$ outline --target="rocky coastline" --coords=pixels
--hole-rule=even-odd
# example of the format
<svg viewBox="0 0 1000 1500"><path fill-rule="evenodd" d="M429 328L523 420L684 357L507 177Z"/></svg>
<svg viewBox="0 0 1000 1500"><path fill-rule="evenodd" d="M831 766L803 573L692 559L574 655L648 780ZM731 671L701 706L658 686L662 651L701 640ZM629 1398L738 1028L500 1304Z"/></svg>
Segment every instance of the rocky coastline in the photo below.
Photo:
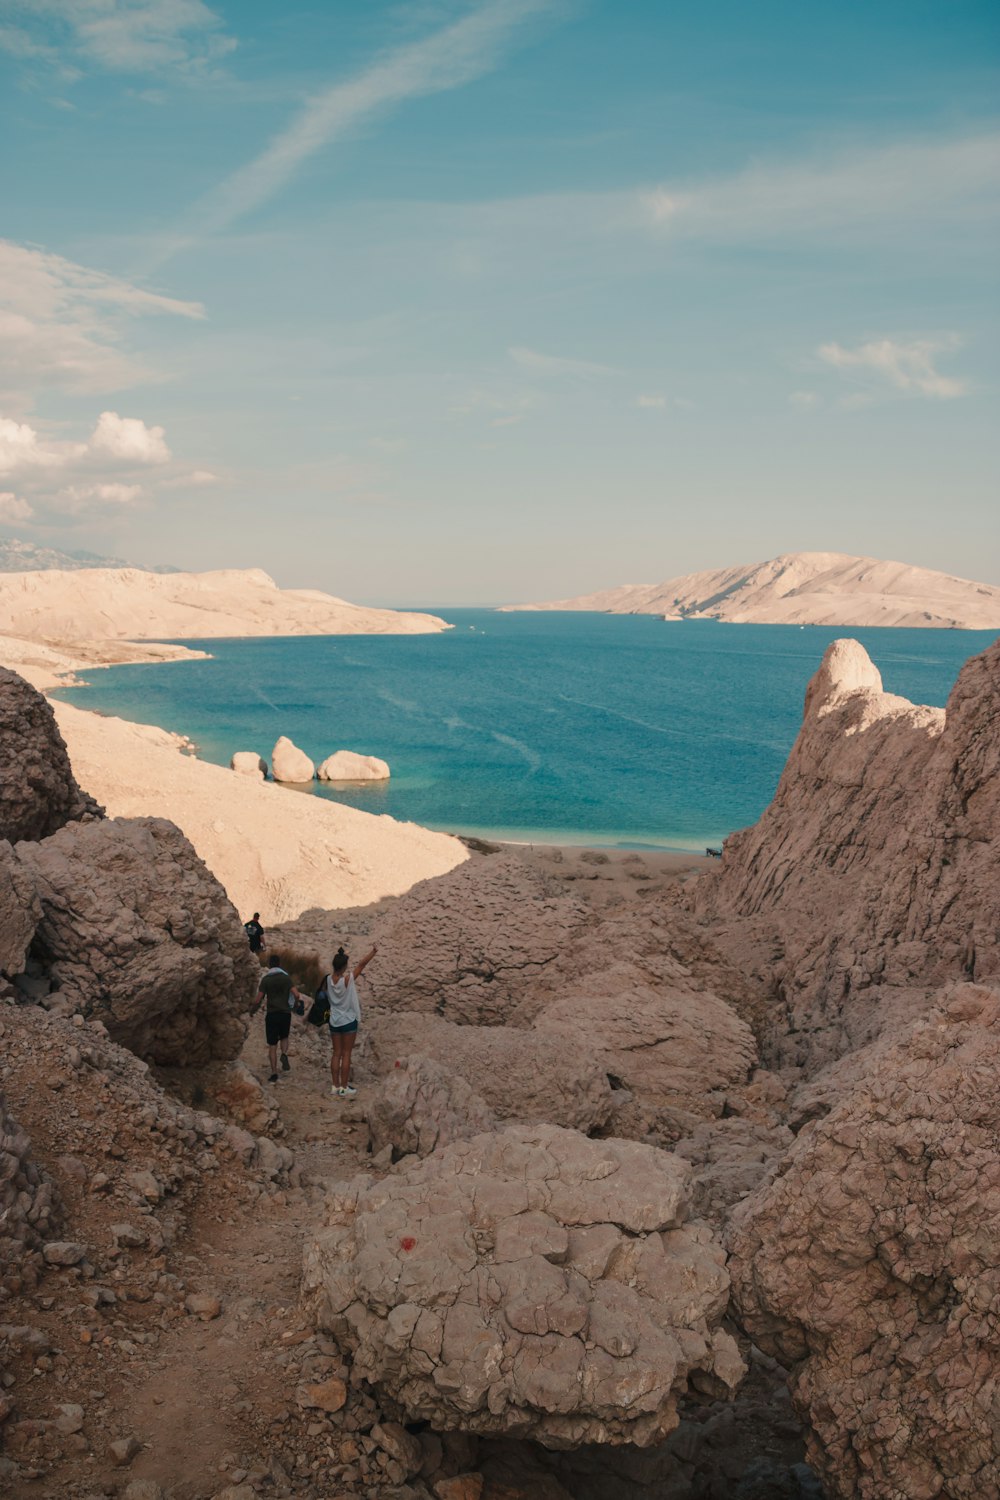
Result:
<svg viewBox="0 0 1000 1500"><path fill-rule="evenodd" d="M328 1098L325 1037L297 1027L289 1075L262 1086L263 1038L249 1016L257 975L232 898L248 826L217 806L211 818L165 769L170 760L263 818L266 798L313 803L139 737L165 779L155 806L153 775L116 787L106 767L117 723L51 707L21 675L0 670L0 1474L6 1493L155 1500L252 1500L256 1496L390 1500L932 1500L1000 1494L997 1451L1000 1272L1000 950L996 912L1000 818L1000 642L967 663L943 712L891 698L857 642L829 647L807 693L803 725L772 804L756 826L727 840L721 861L671 869L637 855L463 847L422 831L376 833L362 813L352 848L342 824L333 899L308 910L285 888L268 933L285 951L319 955L378 936L379 956L367 975L356 1101Z"/></svg>

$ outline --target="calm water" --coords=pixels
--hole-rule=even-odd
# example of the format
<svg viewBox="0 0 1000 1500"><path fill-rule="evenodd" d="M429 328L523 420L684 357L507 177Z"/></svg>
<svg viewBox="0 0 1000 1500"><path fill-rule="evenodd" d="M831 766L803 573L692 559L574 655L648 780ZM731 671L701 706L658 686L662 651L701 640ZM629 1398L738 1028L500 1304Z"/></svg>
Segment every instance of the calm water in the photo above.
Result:
<svg viewBox="0 0 1000 1500"><path fill-rule="evenodd" d="M204 759L227 765L235 749L255 749L268 760L277 735L287 734L317 762L339 747L377 755L390 762L393 779L386 785L314 794L444 830L502 834L512 838L702 847L755 820L771 797L800 723L804 690L829 641L848 634L860 639L880 669L887 689L919 702L943 705L963 662L995 639L995 632L731 625L710 622L666 623L651 617L437 610L456 627L441 635L409 637L337 637L192 642L213 653L213 660L95 671L91 687L63 691L67 700L129 719L157 724L192 737Z"/></svg>

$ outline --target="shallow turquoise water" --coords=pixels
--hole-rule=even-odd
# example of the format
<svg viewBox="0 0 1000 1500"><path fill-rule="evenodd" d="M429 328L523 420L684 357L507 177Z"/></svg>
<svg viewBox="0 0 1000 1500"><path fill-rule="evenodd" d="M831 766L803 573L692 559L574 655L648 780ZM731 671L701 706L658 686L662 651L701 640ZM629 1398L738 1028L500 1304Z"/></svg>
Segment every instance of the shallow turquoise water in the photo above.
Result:
<svg viewBox="0 0 1000 1500"><path fill-rule="evenodd" d="M479 610L436 610L456 627L441 635L406 637L336 637L187 642L212 652L213 660L97 671L89 687L62 692L73 703L190 735L203 758L226 765L235 749L255 749L269 760L274 740L285 733L317 762L339 747L379 755L393 768L388 785L312 793L439 829L530 839L700 848L755 820L771 797L800 723L804 690L829 641L848 634L862 642L882 672L886 689L923 703L943 705L964 660L991 644L996 632L729 625L709 621L669 623L654 618L566 613L504 614Z"/></svg>

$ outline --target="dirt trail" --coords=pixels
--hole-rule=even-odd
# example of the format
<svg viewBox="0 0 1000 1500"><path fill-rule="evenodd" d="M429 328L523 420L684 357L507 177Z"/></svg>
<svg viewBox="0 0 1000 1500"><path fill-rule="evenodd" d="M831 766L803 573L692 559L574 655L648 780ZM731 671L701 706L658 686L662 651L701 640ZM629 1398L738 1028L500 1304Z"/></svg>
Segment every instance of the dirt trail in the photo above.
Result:
<svg viewBox="0 0 1000 1500"><path fill-rule="evenodd" d="M266 1434L271 1426L283 1427L296 1408L294 1384L288 1385L279 1361L306 1333L297 1305L305 1233L316 1224L325 1185L367 1168L367 1132L360 1106L330 1098L327 1036L298 1021L291 1037L290 1068L274 1086L267 1083L269 1068L259 1017L244 1048L243 1061L277 1095L284 1134L277 1138L294 1151L303 1185L264 1196L241 1217L223 1216L207 1203L193 1218L185 1256L188 1286L220 1298L222 1313L208 1324L189 1317L164 1339L153 1367L131 1397L128 1423L145 1449L131 1465L130 1476L170 1484L175 1500L193 1500L225 1485L222 1468L234 1475L269 1473L272 1457ZM280 1484L287 1477L279 1466L272 1476Z"/></svg>

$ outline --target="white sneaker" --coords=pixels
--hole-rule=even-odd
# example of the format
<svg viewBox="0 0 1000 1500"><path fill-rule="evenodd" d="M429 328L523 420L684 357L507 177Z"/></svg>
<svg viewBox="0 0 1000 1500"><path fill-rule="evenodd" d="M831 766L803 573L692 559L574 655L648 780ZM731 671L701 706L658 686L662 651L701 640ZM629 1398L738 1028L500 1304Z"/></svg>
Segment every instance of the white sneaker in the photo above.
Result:
<svg viewBox="0 0 1000 1500"><path fill-rule="evenodd" d="M340 1089L341 1096L349 1098L353 1098L357 1096L357 1089L351 1085L348 1085Z"/></svg>
<svg viewBox="0 0 1000 1500"><path fill-rule="evenodd" d="M336 1086L331 1086L330 1092L331 1096L336 1098L344 1096L344 1088Z"/></svg>

